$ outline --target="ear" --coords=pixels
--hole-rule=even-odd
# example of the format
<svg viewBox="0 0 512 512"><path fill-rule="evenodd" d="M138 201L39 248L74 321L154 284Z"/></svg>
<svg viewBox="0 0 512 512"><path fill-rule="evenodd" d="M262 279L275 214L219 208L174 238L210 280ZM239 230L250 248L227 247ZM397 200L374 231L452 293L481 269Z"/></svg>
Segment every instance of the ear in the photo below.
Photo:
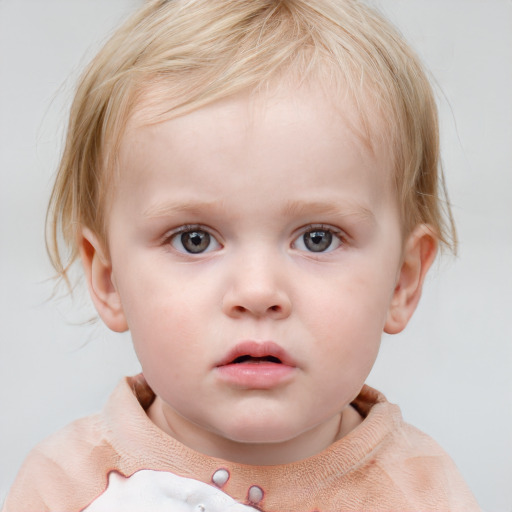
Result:
<svg viewBox="0 0 512 512"><path fill-rule="evenodd" d="M112 330L118 332L128 331L128 327L122 306L119 294L114 283L111 263L104 250L98 238L90 229L83 226L79 243L80 253L90 295L97 311L105 324Z"/></svg>
<svg viewBox="0 0 512 512"><path fill-rule="evenodd" d="M424 280L427 273L436 256L438 244L437 237L431 227L422 223L416 227L409 236L405 244L403 258L384 328L384 332L391 334L399 333L404 329L415 310L420 299Z"/></svg>

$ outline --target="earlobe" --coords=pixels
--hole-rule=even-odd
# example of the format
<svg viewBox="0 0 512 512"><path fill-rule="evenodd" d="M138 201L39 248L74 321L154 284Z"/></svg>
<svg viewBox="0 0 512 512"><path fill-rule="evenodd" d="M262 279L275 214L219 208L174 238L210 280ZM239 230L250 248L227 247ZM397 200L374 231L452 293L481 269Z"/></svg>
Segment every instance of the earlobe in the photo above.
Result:
<svg viewBox="0 0 512 512"><path fill-rule="evenodd" d="M81 258L85 273L89 292L96 309L103 321L111 330L118 332L125 332L128 328L119 294L113 281L112 266L98 238L90 229L83 227L81 237L79 244Z"/></svg>
<svg viewBox="0 0 512 512"><path fill-rule="evenodd" d="M415 310L421 296L422 288L425 277L436 256L438 243L436 233L427 225L423 224L417 226L409 236L405 245L402 263L388 313L387 319L384 328L384 332L391 334L399 333L404 329Z"/></svg>

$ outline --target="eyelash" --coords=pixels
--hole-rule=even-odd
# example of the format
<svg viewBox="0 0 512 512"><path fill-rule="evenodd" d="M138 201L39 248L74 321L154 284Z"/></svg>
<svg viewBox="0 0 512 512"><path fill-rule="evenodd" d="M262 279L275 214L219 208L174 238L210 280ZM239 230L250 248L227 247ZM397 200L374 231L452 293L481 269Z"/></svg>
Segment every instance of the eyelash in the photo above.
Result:
<svg viewBox="0 0 512 512"><path fill-rule="evenodd" d="M182 225L163 239L163 245L170 245L176 250L181 253L191 255L198 255L207 253L222 247L216 236L211 233L211 230L201 225ZM312 224L302 228L299 234L293 240L291 247L311 254L323 254L331 252L346 244L346 236L341 230L322 224ZM194 232L206 235L206 237L198 240L200 244L202 240L206 240L207 245L204 250L199 250L195 252L184 247L183 240L181 239L182 235L188 233L192 234ZM320 232L324 232L330 235L327 242L325 249L317 251L307 247L308 244L304 236L315 231ZM178 240L181 247L177 247L174 242ZM331 249L332 244L337 240L337 245ZM199 249L200 245L193 242ZM304 248L296 247L302 244ZM210 248L213 242L214 247Z"/></svg>
<svg viewBox="0 0 512 512"><path fill-rule="evenodd" d="M317 251L311 251L313 250L305 251L314 254L324 254L329 253L333 251L346 244L347 241L345 233L339 229L328 225L322 224L313 224L303 227L300 233L294 240L292 246L297 244L301 239L305 246L304 237L307 233L318 232L324 232L329 233L332 237L327 248L329 250ZM337 240L338 244L335 248L330 248L335 239Z"/></svg>
<svg viewBox="0 0 512 512"><path fill-rule="evenodd" d="M211 233L211 230L201 225L185 225L181 226L165 237L164 242L163 240L164 245L170 245L174 247L178 252L185 254L202 254L210 252L217 248L195 252L191 251L187 251L183 246L183 242L181 240L181 244L184 250L177 248L174 244L175 241L180 239L183 234L190 233L203 233L207 235L208 247L205 249L209 249L210 243L213 241L217 246L222 247L218 240L216 236Z"/></svg>

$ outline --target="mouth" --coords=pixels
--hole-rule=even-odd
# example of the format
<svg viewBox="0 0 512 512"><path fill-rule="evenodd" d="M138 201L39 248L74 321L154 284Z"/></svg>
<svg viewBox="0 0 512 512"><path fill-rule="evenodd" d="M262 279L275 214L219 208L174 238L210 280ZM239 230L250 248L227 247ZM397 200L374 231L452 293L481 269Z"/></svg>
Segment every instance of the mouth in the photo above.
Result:
<svg viewBox="0 0 512 512"><path fill-rule="evenodd" d="M244 389L267 390L278 387L290 382L295 374L297 366L289 354L275 342L263 342L245 341L236 345L216 367L217 374L222 381L230 386Z"/></svg>
<svg viewBox="0 0 512 512"><path fill-rule="evenodd" d="M238 357L229 364L256 364L263 363L267 362L277 364L283 364L279 358L273 356L255 357L248 355L244 355Z"/></svg>
<svg viewBox="0 0 512 512"><path fill-rule="evenodd" d="M230 365L255 364L275 364L295 367L296 365L292 358L284 349L274 342L269 341L263 342L249 341L245 341L236 345L216 367L220 367Z"/></svg>

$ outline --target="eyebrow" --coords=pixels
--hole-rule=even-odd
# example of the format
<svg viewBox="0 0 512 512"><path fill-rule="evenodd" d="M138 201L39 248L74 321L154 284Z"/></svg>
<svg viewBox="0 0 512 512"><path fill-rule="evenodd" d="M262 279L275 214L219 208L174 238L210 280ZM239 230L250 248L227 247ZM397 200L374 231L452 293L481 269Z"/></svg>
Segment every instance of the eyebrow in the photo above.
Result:
<svg viewBox="0 0 512 512"><path fill-rule="evenodd" d="M197 214L204 212L205 209L210 210L222 210L222 204L218 201L189 201L185 202L175 202L171 203L167 202L159 204L152 205L143 211L143 217L153 218L162 217L180 213Z"/></svg>
<svg viewBox="0 0 512 512"><path fill-rule="evenodd" d="M316 215L323 215L327 217L353 217L358 218L365 222L374 223L376 219L374 214L370 209L363 205L345 200L312 201L302 200L287 201L281 210L280 215L289 218ZM143 216L147 218L156 218L181 214L200 215L207 211L213 213L221 213L226 211L222 201L203 201L191 200L184 202L166 202L150 205L147 209L143 211Z"/></svg>
<svg viewBox="0 0 512 512"><path fill-rule="evenodd" d="M376 219L372 210L363 205L354 202L330 200L328 201L289 201L284 207L282 212L284 216L294 217L311 214L318 215L323 215L335 217L341 217L350 216L357 217L364 221L374 223Z"/></svg>

